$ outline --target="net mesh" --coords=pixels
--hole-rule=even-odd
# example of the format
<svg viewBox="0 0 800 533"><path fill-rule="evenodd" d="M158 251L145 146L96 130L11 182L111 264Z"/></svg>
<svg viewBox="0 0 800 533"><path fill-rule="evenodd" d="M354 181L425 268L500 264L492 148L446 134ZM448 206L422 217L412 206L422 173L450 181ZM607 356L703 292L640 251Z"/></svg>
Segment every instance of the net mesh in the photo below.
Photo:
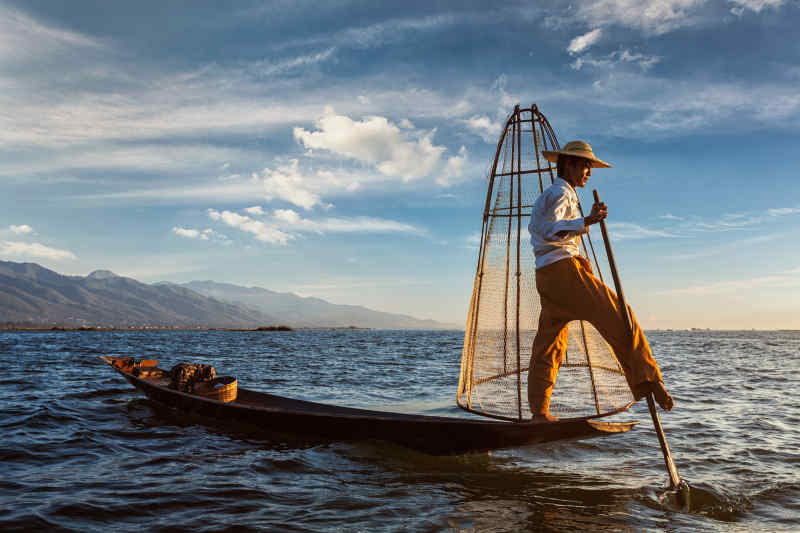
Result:
<svg viewBox="0 0 800 533"><path fill-rule="evenodd" d="M533 204L542 190L550 185L555 177L555 167L542 157L541 151L559 148L555 134L547 120L535 105L528 109L516 108L509 118L500 139L490 173L477 270L467 319L457 403L464 409L488 416L511 420L528 420L531 416L527 399L527 382L532 349L541 307L536 287L534 256L527 227ZM633 400L622 370L612 351L597 330L586 321L573 321L568 326L569 342L552 395L549 413L562 418L587 417L607 414L626 408ZM586 235L582 249L586 258L593 249ZM595 259L595 272L600 271Z"/></svg>

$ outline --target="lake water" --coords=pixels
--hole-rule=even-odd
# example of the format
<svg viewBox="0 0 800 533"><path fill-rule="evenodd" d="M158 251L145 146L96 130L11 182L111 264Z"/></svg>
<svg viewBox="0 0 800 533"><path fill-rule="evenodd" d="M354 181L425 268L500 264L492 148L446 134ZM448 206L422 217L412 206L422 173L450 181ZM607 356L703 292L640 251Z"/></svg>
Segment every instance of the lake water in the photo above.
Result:
<svg viewBox="0 0 800 533"><path fill-rule="evenodd" d="M281 332L175 331L89 331L85 332L0 332L0 432L0 531L556 531L800 531L800 332L650 332L648 336L678 406L661 417L680 473L691 485L692 508L680 509L663 495L668 479L644 401L615 419L642 421L632 432L602 439L556 443L454 457L432 457L382 442L316 442L290 435L239 435L158 413L126 381L98 359L99 354L159 359L164 368L181 361L213 363L219 375L235 375L243 387L288 396L344 405L463 417L455 402L463 332L309 331Z"/></svg>

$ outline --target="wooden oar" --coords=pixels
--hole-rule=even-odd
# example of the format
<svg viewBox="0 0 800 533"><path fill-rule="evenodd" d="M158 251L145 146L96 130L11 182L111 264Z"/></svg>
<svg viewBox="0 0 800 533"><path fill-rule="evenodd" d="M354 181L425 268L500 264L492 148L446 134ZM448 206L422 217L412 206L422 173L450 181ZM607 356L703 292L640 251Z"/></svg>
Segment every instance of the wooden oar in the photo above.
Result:
<svg viewBox="0 0 800 533"><path fill-rule="evenodd" d="M646 396L650 413L652 418L655 430L658 437L668 473L670 478L670 484L672 489L677 489L681 488L681 480L669 448L659 416L656 410L654 394L651 392ZM618 273L605 222L604 220L600 220L600 226L619 303L621 312L631 338L633 337L633 330L632 325ZM600 203L598 192L594 189L593 193L595 203Z"/></svg>

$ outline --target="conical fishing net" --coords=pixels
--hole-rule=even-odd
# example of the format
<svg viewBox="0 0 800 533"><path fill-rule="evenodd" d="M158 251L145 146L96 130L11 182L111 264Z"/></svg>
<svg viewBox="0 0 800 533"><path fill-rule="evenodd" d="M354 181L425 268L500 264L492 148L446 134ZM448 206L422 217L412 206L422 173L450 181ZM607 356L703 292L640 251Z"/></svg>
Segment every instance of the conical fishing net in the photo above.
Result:
<svg viewBox="0 0 800 533"><path fill-rule="evenodd" d="M538 324L540 305L535 279L535 260L527 228L533 204L541 192L551 184L556 176L556 168L542 156L542 151L560 149L555 134L546 118L535 105L528 109L515 108L501 135L490 172L476 276L467 320L457 403L464 409L487 416L517 421L529 420L531 416L527 398L527 383L533 342ZM626 408L633 400L622 370L611 349L596 329L586 321L573 321L568 325L569 343L552 394L550 413L561 418L601 416ZM594 259L595 272L600 272L589 235L583 237L582 251L587 259Z"/></svg>

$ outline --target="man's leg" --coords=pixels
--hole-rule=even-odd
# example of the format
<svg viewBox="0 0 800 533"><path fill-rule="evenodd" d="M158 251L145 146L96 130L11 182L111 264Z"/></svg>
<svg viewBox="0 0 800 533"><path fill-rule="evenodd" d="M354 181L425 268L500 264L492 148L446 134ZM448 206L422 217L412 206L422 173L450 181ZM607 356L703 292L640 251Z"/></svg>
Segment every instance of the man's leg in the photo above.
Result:
<svg viewBox="0 0 800 533"><path fill-rule="evenodd" d="M567 348L568 336L567 322L556 317L549 309L545 301L542 301L542 309L539 319L538 329L533 343L532 356L529 364L528 387L528 394L529 406L535 421L554 421L558 419L549 415L550 400L560 365Z"/></svg>
<svg viewBox="0 0 800 533"><path fill-rule="evenodd" d="M580 263L578 264L579 280L591 302L586 307L586 320L593 324L609 344L625 372L625 376L636 400L645 396L652 391L662 408L670 410L675 403L664 387L660 370L653 356L648 342L633 313L629 307L633 335L630 334L620 312L620 304L615 294Z"/></svg>

